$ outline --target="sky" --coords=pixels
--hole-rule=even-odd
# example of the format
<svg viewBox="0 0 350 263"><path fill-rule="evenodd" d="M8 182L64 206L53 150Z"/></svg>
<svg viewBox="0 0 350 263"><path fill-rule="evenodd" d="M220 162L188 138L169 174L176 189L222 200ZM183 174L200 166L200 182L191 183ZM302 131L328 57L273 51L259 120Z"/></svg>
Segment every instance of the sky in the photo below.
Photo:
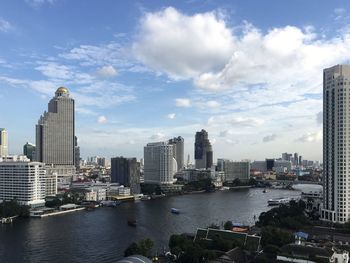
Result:
<svg viewBox="0 0 350 263"><path fill-rule="evenodd" d="M78 0L2 0L0 6L0 126L7 129L9 138L9 151L13 154L21 154L23 145L28 141L35 143L35 126L59 86L66 86L76 103L76 129L82 156L121 156L142 158L144 146L149 142L164 141L177 135L185 138L185 154L193 158L195 132L204 129L208 131L215 158L260 160L273 157L280 157L282 152L297 152L306 159L322 160L322 69L350 61L350 1L288 0L243 1L225 0L150 1Z"/></svg>

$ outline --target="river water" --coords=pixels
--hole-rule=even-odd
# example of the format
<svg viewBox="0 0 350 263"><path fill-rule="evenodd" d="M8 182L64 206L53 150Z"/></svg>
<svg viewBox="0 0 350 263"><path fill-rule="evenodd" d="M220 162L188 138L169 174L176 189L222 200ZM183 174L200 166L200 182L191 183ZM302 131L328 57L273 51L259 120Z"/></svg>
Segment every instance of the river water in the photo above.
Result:
<svg viewBox="0 0 350 263"><path fill-rule="evenodd" d="M300 197L300 191L277 190L268 190L267 193L262 193L262 189L254 188L255 189L217 191L219 192L167 197L155 200L124 203L115 208L99 208L94 211L80 211L62 215L39 219L30 219L18 220L11 225L0 225L0 262L10 263L25 262L53 262L99 262L104 263L114 262L123 257L124 250L130 243L148 237L155 241L155 250L162 251L172 234L189 233L194 233L198 227L205 227L212 223L221 224L228 220L239 223L248 224L254 224L254 214L257 218L262 211L268 211L267 200L271 198L288 197ZM137 227L131 227L127 225L127 218L135 218L138 223ZM178 216L170 212L171 208L178 208L181 212ZM306 186L297 186L303 189L316 189L317 186Z"/></svg>

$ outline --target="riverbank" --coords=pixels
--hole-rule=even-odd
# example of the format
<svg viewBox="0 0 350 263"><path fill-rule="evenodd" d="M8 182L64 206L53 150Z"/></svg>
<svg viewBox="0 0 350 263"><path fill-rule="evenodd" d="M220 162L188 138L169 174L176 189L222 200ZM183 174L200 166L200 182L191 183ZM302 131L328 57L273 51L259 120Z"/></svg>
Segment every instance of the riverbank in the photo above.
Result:
<svg viewBox="0 0 350 263"><path fill-rule="evenodd" d="M31 217L36 218L41 218L53 216L65 214L74 212L83 210L87 209L84 207L79 207L77 208L71 209L59 211L55 211L47 213L40 214L38 213L33 213L29 216Z"/></svg>

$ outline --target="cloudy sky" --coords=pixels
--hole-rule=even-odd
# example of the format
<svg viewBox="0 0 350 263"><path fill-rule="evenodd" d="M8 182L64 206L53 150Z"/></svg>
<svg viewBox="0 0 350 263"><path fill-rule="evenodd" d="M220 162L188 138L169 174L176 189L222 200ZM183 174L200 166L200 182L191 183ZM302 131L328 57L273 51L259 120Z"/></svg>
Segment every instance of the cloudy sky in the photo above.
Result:
<svg viewBox="0 0 350 263"><path fill-rule="evenodd" d="M185 137L185 152L193 157L194 133L203 128L207 130L213 146L215 158L246 159L262 159L266 157L279 157L282 152L298 152L307 159L322 160L322 69L336 64L347 63L350 59L350 1L289 0L242 1L204 0L170 1L135 1L3 0L0 4L0 126L8 129L10 153L21 153L23 144L27 141L35 142L35 125L58 86L66 86L76 102L76 131L83 156L100 155L108 157L120 155L142 157L144 145L148 142L165 140L174 136Z"/></svg>

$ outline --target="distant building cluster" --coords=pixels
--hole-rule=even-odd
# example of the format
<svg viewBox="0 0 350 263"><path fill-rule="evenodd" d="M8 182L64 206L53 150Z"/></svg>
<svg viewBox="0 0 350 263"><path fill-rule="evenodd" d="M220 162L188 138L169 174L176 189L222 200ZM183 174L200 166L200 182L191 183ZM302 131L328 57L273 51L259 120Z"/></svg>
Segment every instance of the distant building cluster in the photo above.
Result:
<svg viewBox="0 0 350 263"><path fill-rule="evenodd" d="M110 159L96 156L81 160L79 141L75 133L75 101L70 96L69 89L62 87L58 88L48 104L48 109L41 115L35 128L35 144L28 142L23 146L23 155L17 156L9 155L8 134L6 128L0 128L0 200L10 200L15 199L22 203L33 206L42 205L46 197L56 195L58 191L68 191L72 189L83 189L84 200L96 201L111 198L127 198L142 193L141 185L155 185L163 191L179 190L184 185L192 181L209 180L217 187L229 184L247 183L252 177L258 180L291 180L323 182L323 201L319 208L323 220L339 223L344 223L350 221L350 193L349 189L350 167L348 140L348 122L350 94L350 65L339 65L323 70L323 96L324 100L323 121L323 165L318 161L306 160L301 154L284 152L280 158L267 158L263 160L232 160L219 157L214 164L213 148L207 131L203 129L194 133L194 165L191 164L189 154L185 164L184 147L184 139L180 136L171 138L166 141L147 143L144 147L143 159L138 160L134 157L117 156Z"/></svg>

